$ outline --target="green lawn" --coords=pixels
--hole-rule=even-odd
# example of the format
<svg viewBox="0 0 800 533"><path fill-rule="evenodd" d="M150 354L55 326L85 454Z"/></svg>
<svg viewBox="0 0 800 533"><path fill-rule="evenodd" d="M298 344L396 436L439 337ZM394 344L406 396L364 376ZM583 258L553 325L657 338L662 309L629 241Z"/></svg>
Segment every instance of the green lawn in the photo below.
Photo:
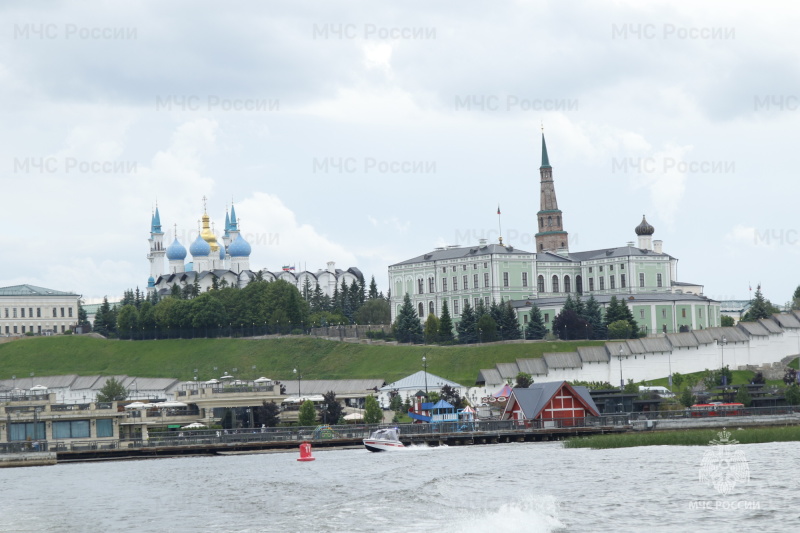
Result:
<svg viewBox="0 0 800 533"><path fill-rule="evenodd" d="M28 377L32 371L37 375L79 374L123 374L147 377L174 377L185 380L194 379L193 369L198 369L198 379L206 380L237 368L236 376L246 379L263 375L273 379L284 380L295 379L292 368L297 368L305 379L379 378L391 382L423 369L421 357L426 355L429 372L466 385L473 384L480 368L493 368L495 363L512 362L519 358L540 357L543 352L573 351L580 345L600 345L604 341L550 342L543 341L520 344L486 344L475 346L451 346L365 345L309 338L281 338L261 340L235 339L212 339L133 341L106 340L80 336L55 336L23 339L0 344L0 379Z"/></svg>
<svg viewBox="0 0 800 533"><path fill-rule="evenodd" d="M581 448L602 449L662 445L705 446L709 445L710 441L719 439L719 434L724 428L698 429L675 431L661 431L639 432L611 435L599 435L570 438L563 443L565 448ZM755 427L743 429L727 428L731 434L729 439L738 441L743 444L773 442L796 441L800 440L800 426L790 426L788 427ZM735 425L733 419L731 425Z"/></svg>

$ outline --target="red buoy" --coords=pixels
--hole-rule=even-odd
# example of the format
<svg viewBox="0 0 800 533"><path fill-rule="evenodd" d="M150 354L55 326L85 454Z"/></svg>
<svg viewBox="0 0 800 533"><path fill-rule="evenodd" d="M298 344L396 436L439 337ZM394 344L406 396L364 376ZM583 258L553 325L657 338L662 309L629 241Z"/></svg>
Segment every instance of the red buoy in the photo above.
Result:
<svg viewBox="0 0 800 533"><path fill-rule="evenodd" d="M300 453L300 457L296 460L304 462L313 461L316 459L312 455L312 451L310 442L304 441L299 447Z"/></svg>

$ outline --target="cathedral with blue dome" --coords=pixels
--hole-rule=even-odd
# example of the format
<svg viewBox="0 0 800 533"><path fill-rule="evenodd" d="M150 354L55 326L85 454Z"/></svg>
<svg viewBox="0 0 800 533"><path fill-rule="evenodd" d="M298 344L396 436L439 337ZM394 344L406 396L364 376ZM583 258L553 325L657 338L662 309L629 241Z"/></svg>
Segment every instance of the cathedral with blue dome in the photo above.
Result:
<svg viewBox="0 0 800 533"><path fill-rule="evenodd" d="M162 296L170 294L175 284L182 288L197 282L201 292L210 290L215 281L221 287L243 287L259 276L266 281L281 279L294 284L301 292L305 289L315 290L318 284L325 295L332 296L336 287L344 281L349 287L353 281L363 284L363 276L358 268L352 267L346 270L336 269L333 261L327 262L327 268L313 272L309 271L295 272L294 267L285 266L279 271L264 269L253 271L250 265L251 245L241 233L239 220L236 215L235 207L231 204L230 213L226 210L224 232L219 239L207 212L204 198L203 214L199 222L197 236L191 243L188 250L179 240L176 225L171 244L165 248L159 209L156 207L151 219L148 260L150 264L150 275L147 282L147 292L156 292ZM165 256L167 261L166 271L163 266ZM186 263L187 255L191 255L191 261Z"/></svg>

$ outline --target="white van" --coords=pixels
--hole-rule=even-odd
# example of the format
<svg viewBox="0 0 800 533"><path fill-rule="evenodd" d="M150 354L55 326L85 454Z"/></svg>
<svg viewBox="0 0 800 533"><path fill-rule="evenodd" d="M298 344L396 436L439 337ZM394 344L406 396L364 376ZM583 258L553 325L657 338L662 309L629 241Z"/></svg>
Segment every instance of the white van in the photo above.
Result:
<svg viewBox="0 0 800 533"><path fill-rule="evenodd" d="M663 398L671 398L675 397L675 394L665 387L661 386L639 386L639 392L653 392L659 394Z"/></svg>

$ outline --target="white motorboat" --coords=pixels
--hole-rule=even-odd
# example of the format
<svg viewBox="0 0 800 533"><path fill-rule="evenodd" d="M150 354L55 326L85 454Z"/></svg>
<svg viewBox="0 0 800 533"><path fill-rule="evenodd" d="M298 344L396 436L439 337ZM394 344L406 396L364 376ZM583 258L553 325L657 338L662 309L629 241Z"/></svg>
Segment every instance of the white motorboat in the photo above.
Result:
<svg viewBox="0 0 800 533"><path fill-rule="evenodd" d="M401 449L405 447L399 439L399 430L396 428L387 428L383 429L379 429L372 433L370 437L362 440L366 449L372 452L393 451Z"/></svg>

